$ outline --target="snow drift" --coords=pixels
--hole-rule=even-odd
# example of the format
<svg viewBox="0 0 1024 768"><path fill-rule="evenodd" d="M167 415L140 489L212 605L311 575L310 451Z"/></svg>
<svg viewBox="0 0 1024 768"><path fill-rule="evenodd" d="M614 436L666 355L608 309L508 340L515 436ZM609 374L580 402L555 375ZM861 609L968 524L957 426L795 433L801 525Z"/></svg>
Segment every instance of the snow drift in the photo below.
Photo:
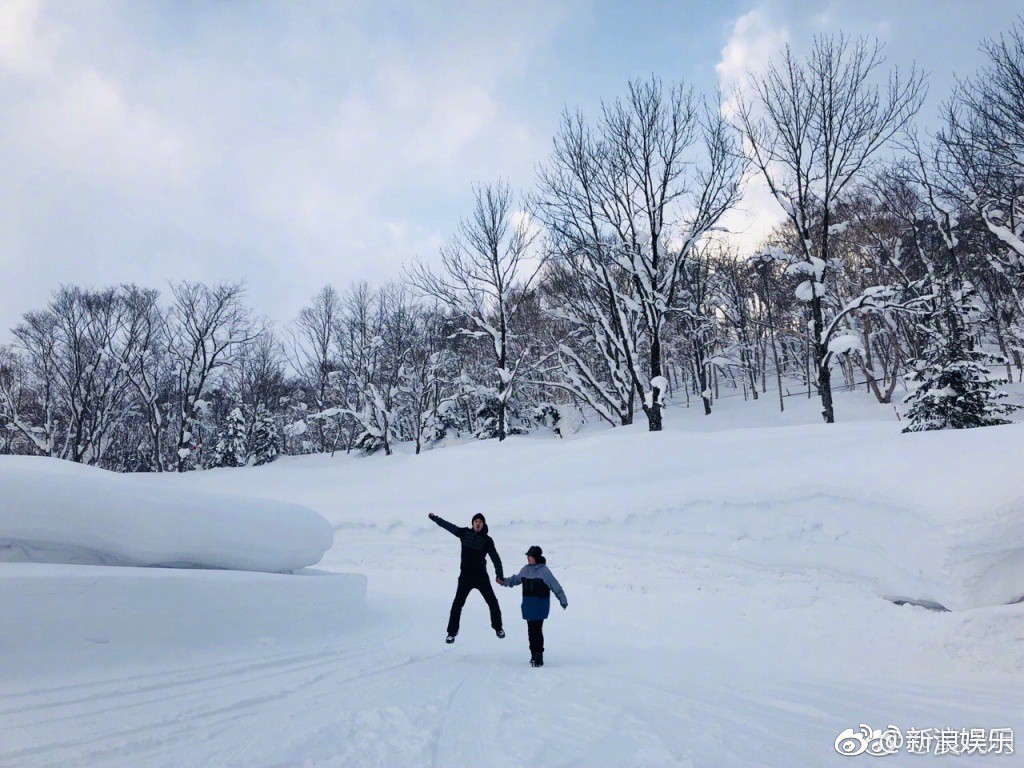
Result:
<svg viewBox="0 0 1024 768"><path fill-rule="evenodd" d="M217 494L180 488L158 490L143 476L126 476L53 459L0 456L0 561L92 565L193 567L272 572L288 571L316 564L333 544L333 530L324 518L307 508L288 502Z"/></svg>
<svg viewBox="0 0 1024 768"><path fill-rule="evenodd" d="M1024 458L1024 425L901 435L898 421L697 431L713 424L674 410L665 432L650 435L637 426L560 441L525 438L447 448L418 456L290 458L256 470L227 470L188 477L165 475L152 480L160 488L199 487L225 492L247 492L299 502L319 511L339 530L371 525L398 535L426 527L431 510L463 526L476 511L486 514L492 529L508 536L511 525L539 537L549 527L581 526L579 537L603 536L603 528L646 534L653 542L671 538L684 552L797 571L823 570L854 580L881 598L942 606L953 611L1012 603L1024 596L1024 475L1016 469ZM334 502L342 492L347 502L343 508ZM887 412L875 405L870 414Z"/></svg>

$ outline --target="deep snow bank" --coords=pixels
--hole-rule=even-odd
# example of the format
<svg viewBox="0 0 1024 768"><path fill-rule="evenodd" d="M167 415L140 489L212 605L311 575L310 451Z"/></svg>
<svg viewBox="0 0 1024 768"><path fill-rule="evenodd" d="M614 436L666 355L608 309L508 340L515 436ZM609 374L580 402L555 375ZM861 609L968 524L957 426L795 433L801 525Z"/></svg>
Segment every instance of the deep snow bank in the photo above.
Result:
<svg viewBox="0 0 1024 768"><path fill-rule="evenodd" d="M7 618L0 623L0 683L8 693L21 680L37 685L40 679L54 678L66 681L109 667L121 669L191 665L201 658L243 654L257 647L265 655L339 635L358 624L357 614L365 603L367 580L363 575L305 571L298 575L148 568L117 568L58 564L0 563L0 615Z"/></svg>
<svg viewBox="0 0 1024 768"><path fill-rule="evenodd" d="M485 513L499 546L513 536L527 545L549 525L578 525L580 537L605 535L593 526L625 526L650 534L651 546L669 545L686 553L792 570L823 570L864 584L880 597L935 602L953 610L1010 603L1024 594L1024 424L973 430L903 434L895 421L705 431L710 422L670 410L665 433L649 434L640 425L564 440L513 438L438 449L419 456L299 457L256 468L153 478L154 486L170 490L188 482L219 491L250 492L305 504L322 513L336 528L378 526L395 536L414 535L430 525L425 514L432 511L465 526L474 512Z"/></svg>
<svg viewBox="0 0 1024 768"><path fill-rule="evenodd" d="M127 476L52 459L0 456L0 562L36 562L102 565L199 567L274 572L298 569L317 563L333 543L333 530L317 512L288 502L196 491L184 487L158 489L143 476Z"/></svg>

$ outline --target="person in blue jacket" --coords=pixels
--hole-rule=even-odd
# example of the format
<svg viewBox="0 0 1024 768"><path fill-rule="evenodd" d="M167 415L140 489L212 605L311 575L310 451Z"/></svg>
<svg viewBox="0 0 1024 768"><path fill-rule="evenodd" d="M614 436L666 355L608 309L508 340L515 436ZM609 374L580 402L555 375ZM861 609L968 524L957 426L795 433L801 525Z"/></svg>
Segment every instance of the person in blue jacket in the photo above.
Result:
<svg viewBox="0 0 1024 768"><path fill-rule="evenodd" d="M519 573L504 579L495 579L500 584L509 588L523 584L522 616L527 622L529 643L531 654L531 667L543 667L544 640L543 635L543 623L549 614L551 591L555 595L564 611L567 607L567 599L559 583L547 566L541 547L534 545L527 550L528 565L524 566Z"/></svg>

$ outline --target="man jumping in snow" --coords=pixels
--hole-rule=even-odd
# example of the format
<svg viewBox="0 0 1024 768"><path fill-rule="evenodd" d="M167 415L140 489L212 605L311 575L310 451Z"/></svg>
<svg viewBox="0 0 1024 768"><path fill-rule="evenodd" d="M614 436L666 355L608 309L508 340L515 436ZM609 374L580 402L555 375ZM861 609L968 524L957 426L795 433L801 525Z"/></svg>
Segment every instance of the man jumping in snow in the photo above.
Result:
<svg viewBox="0 0 1024 768"><path fill-rule="evenodd" d="M503 580L503 569L493 541L489 535L485 517L479 513L473 516L471 528L460 528L430 512L429 518L461 540L461 568L455 597L452 604L447 631L446 643L453 643L459 630L461 613L469 592L478 588L490 608L491 625L498 638L504 638L501 610L487 574L485 556L489 555L494 565L496 581Z"/></svg>

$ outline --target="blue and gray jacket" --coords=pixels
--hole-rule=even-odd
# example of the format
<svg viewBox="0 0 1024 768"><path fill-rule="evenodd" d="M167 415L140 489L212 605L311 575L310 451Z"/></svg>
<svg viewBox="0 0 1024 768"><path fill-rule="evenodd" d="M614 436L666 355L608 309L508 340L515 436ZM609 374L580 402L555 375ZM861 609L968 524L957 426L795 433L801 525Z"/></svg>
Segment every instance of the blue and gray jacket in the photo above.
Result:
<svg viewBox="0 0 1024 768"><path fill-rule="evenodd" d="M559 583L545 563L538 563L524 566L518 574L508 577L504 581L504 587L515 587L521 583L523 587L522 616L524 620L540 620L548 618L550 606L550 595L552 591L564 609L567 605L567 599Z"/></svg>

